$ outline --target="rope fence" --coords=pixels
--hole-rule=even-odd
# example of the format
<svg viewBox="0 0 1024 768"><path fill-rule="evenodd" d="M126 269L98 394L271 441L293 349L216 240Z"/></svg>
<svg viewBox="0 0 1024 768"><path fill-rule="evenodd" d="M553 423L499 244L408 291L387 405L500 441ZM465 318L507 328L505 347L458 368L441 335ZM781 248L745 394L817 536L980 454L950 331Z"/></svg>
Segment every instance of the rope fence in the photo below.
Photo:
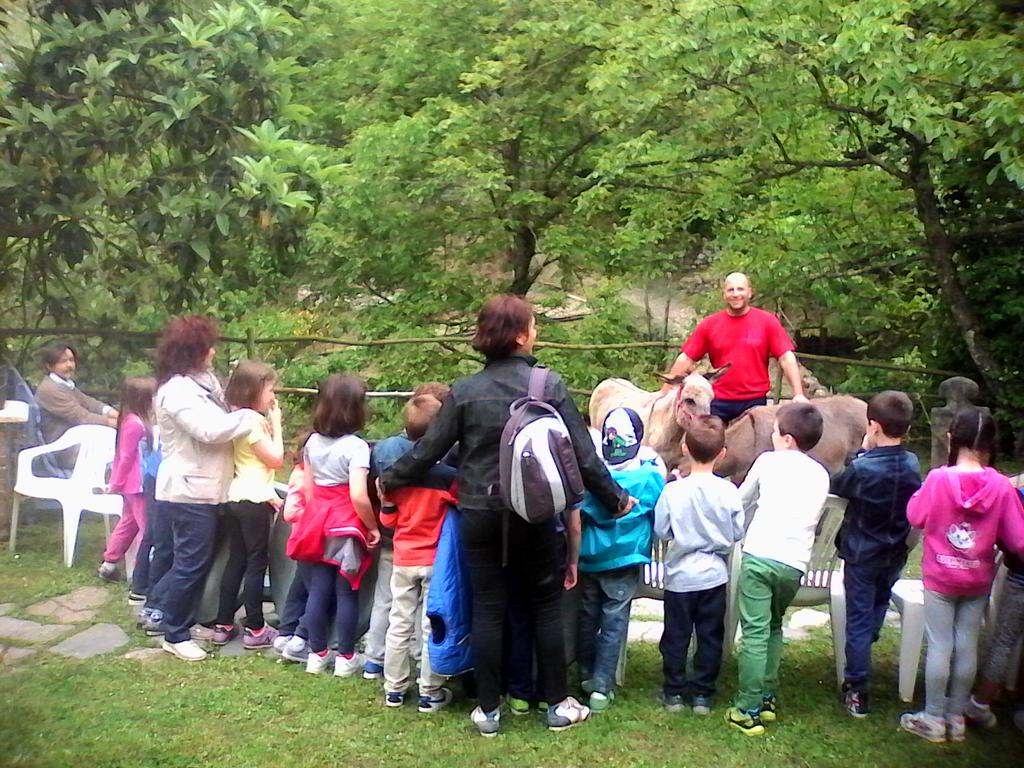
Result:
<svg viewBox="0 0 1024 768"><path fill-rule="evenodd" d="M280 344L325 344L343 347L377 347L407 345L469 343L472 337L459 335L384 339L360 339L319 336L258 337L249 329L245 337L221 336L220 342L244 344L250 357L256 357L255 350L257 345ZM0 337L72 337L121 338L156 342L159 336L157 332L126 331L114 329L46 328L29 329L21 328L0 328ZM885 361L866 359L853 359L834 356L796 352L799 361L821 362L940 377L959 376L963 373L942 369L901 365ZM603 351L633 349L681 349L682 342L667 340L629 342L599 343L537 342L534 348L587 351ZM372 393L378 397L399 397L398 393ZM295 394L309 394L301 388L296 388ZM576 394L589 394L589 391L578 390Z"/></svg>

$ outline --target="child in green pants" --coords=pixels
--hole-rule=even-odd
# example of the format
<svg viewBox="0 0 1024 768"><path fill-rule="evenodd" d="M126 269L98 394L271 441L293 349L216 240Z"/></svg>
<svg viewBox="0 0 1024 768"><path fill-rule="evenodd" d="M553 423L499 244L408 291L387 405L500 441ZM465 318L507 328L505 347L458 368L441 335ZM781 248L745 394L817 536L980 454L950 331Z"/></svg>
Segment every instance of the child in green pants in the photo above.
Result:
<svg viewBox="0 0 1024 768"><path fill-rule="evenodd" d="M796 593L810 557L817 525L829 488L829 475L822 465L805 454L819 442L824 427L820 412L810 403L791 403L779 409L772 434L773 450L758 457L739 490L749 519L739 581L739 617L743 635L739 658L739 690L733 706L724 716L729 725L749 735L764 734L764 722L775 721L779 666L782 649L782 623L785 612Z"/></svg>

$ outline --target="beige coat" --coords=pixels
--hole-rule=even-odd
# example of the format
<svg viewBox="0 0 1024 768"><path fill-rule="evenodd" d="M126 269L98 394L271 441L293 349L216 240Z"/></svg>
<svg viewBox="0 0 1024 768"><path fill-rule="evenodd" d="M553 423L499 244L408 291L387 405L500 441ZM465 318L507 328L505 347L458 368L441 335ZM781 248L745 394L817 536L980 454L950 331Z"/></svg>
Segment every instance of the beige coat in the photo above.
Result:
<svg viewBox="0 0 1024 768"><path fill-rule="evenodd" d="M248 435L258 423L259 414L249 409L227 412L223 404L220 387L212 375L205 378L176 375L158 388L156 396L156 413L161 439L162 458L157 477L156 498L162 501L190 504L219 504L226 501L233 474L233 439Z"/></svg>

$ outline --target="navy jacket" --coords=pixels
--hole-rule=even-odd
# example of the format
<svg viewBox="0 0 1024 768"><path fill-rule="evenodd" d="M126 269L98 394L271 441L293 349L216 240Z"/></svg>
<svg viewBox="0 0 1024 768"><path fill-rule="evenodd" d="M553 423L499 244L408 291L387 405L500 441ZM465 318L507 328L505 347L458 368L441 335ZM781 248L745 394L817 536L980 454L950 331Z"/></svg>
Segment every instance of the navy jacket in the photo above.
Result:
<svg viewBox="0 0 1024 768"><path fill-rule="evenodd" d="M480 510L499 510L503 507L499 483L499 443L512 403L527 394L531 370L537 360L525 355L515 354L505 358L488 361L483 370L455 382L441 409L431 422L425 435L416 442L413 448L380 474L385 491L412 483L446 454L455 443L459 442L459 466L458 470L459 504L461 508ZM620 509L628 497L611 477L602 460L598 457L586 426L561 378L551 371L547 377L544 399L558 410L569 432L586 488L607 508Z"/></svg>
<svg viewBox="0 0 1024 768"><path fill-rule="evenodd" d="M895 566L904 562L907 554L906 541L910 528L906 513L908 501L921 484L920 469L917 457L900 446L884 446L858 453L845 470L832 480L831 492L849 500L843 524L837 536L839 555L848 563L879 566Z"/></svg>

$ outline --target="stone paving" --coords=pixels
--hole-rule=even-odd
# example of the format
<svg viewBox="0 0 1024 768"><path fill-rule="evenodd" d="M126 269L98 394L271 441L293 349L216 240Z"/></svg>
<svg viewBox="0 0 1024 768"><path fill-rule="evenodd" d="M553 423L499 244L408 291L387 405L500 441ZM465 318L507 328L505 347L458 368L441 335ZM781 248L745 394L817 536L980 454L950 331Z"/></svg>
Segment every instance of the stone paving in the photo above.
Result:
<svg viewBox="0 0 1024 768"><path fill-rule="evenodd" d="M24 608L23 613L37 617L45 621L21 619L9 615L18 611L18 605L11 603L0 604L0 669L7 669L31 657L40 658L38 651L47 646L50 653L70 658L87 659L116 651L130 645L132 640L121 627L110 623L92 623L97 613L112 597L112 593L101 587L83 587L69 593L46 599ZM663 625L664 605L661 600L639 599L633 602L628 634L629 642L657 643L660 639ZM797 641L807 638L813 630L829 625L828 609L802 608L790 614L784 628L786 640ZM167 657L158 646L129 649L124 657L146 663ZM239 635L228 644L215 649L218 656L235 657L247 654ZM898 615L887 615L887 623L898 622ZM265 612L272 617L274 606L266 603ZM132 614L138 609L127 607Z"/></svg>

